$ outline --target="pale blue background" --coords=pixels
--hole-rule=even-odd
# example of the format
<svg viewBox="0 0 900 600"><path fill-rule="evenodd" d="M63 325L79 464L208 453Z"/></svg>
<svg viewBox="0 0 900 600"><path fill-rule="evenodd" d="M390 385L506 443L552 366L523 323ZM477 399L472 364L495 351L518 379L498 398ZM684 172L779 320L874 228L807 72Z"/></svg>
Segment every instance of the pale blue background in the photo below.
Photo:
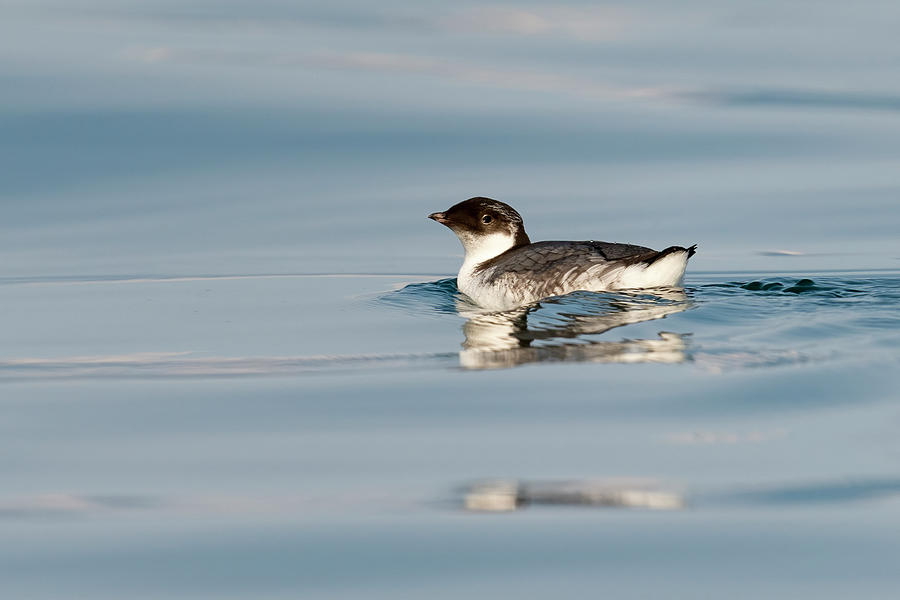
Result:
<svg viewBox="0 0 900 600"><path fill-rule="evenodd" d="M565 4L402 2L64 2L4 1L0 26L0 159L3 163L0 253L5 274L264 272L453 272L457 241L421 218L471 195L489 195L511 203L522 211L534 239L596 238L656 245L702 243L695 269L770 268L755 252L781 249L830 256L783 260L790 269L897 267L900 84L895 71L900 52L895 40L900 11L885 3L804 2Z"/></svg>
<svg viewBox="0 0 900 600"><path fill-rule="evenodd" d="M900 43L900 7L880 2L638 2L618 3L64 1L0 0L0 577L0 596L12 598L458 598L462 597L893 598L898 590L900 278ZM401 287L453 276L462 256L456 239L424 216L475 194L497 197L521 210L532 239L602 239L655 246L700 244L686 277L691 310L549 345L655 340L661 331L683 334L687 349L680 364L532 364L508 370L465 371L458 357L465 318L455 313L452 286ZM482 477L538 481L643 478L686 495L688 509L673 512L536 506L511 515L475 515L460 511L459 490ZM751 280L792 283L804 276L817 282L809 293L756 292L739 286Z"/></svg>

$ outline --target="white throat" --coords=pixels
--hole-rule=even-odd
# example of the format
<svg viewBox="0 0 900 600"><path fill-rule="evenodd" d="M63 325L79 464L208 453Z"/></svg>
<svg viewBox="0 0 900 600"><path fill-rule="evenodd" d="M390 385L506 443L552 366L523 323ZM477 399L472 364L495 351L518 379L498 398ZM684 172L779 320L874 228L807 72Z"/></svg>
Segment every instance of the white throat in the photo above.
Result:
<svg viewBox="0 0 900 600"><path fill-rule="evenodd" d="M460 278L470 276L476 265L499 255L513 247L515 243L515 238L510 232L476 236L466 234L458 235L465 250L465 258L459 273Z"/></svg>

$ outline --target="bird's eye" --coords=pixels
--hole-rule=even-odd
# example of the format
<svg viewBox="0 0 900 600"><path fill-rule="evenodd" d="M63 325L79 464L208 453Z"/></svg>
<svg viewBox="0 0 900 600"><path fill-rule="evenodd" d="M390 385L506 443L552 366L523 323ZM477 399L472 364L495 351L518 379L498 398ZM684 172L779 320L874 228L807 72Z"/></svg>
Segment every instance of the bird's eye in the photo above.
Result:
<svg viewBox="0 0 900 600"><path fill-rule="evenodd" d="M492 221L492 217L489 215L484 215L482 218L482 223L487 224L491 223Z"/></svg>

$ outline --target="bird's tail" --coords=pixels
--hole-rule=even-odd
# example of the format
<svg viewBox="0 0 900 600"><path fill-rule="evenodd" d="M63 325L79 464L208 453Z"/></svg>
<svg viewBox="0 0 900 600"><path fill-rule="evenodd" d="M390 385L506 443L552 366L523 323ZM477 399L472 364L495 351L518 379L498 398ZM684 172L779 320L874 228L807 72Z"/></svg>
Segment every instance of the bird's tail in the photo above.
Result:
<svg viewBox="0 0 900 600"><path fill-rule="evenodd" d="M696 252L697 245L695 244L687 248L680 246L671 246L649 257L643 261L648 265L652 264L661 259L671 254L679 252L687 252L687 258L692 257Z"/></svg>

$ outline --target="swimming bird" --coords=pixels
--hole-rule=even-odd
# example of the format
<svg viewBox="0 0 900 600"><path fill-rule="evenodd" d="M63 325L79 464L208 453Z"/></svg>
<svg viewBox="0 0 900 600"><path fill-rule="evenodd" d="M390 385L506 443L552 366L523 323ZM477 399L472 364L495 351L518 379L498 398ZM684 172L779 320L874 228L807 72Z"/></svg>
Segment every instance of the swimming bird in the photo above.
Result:
<svg viewBox="0 0 900 600"><path fill-rule="evenodd" d="M492 310L506 310L577 290L598 291L678 286L682 280L688 259L695 253L696 245L688 247L674 246L658 251L643 246L595 241L547 241L532 243L526 233L521 215L508 204L485 197L474 197L459 203L445 211L433 213L427 217L450 228L458 236L466 255L457 277L457 288L482 307Z"/></svg>

